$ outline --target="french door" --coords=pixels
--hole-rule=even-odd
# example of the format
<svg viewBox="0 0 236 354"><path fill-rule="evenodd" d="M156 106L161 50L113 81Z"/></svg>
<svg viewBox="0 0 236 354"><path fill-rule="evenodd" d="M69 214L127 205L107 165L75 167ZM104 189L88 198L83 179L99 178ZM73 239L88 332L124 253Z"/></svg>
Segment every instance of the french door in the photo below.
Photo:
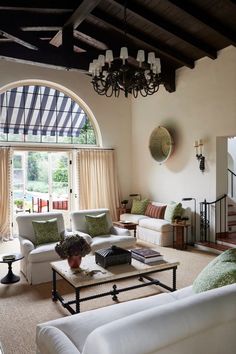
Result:
<svg viewBox="0 0 236 354"><path fill-rule="evenodd" d="M64 151L53 152L49 151L29 151L15 150L13 154L12 172L13 180L12 192L13 218L13 233L15 234L16 231L15 218L18 213L26 212L31 213L39 213L53 211L63 211L66 227L70 227L69 213L71 210L71 205L74 203L72 197L77 195L72 194L72 186L73 182L72 173L72 152Z"/></svg>

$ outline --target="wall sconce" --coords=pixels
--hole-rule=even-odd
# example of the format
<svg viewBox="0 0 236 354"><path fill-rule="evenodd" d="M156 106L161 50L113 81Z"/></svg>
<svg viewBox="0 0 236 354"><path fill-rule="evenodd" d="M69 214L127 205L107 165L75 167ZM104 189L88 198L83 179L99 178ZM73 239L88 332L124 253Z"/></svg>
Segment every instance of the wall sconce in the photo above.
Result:
<svg viewBox="0 0 236 354"><path fill-rule="evenodd" d="M194 146L196 150L196 157L199 162L199 167L202 172L205 170L205 157L203 155L203 143L201 139L199 141L195 141L195 145Z"/></svg>

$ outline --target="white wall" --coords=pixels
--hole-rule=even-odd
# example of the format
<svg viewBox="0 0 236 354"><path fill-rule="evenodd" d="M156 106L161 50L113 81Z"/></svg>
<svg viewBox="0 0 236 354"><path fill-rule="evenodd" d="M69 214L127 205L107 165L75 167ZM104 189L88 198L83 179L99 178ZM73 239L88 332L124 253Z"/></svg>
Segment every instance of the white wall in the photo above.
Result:
<svg viewBox="0 0 236 354"><path fill-rule="evenodd" d="M205 58L196 62L193 70L187 68L179 69L177 73L176 92L170 94L162 87L157 93L152 96L132 100L132 151L133 159L132 190L152 199L165 202L173 200L180 200L184 197L193 197L197 198L197 204L205 199L209 201L215 200L216 194L216 137L236 135L236 47L229 47L219 53L216 60ZM148 146L151 133L159 125L169 128L173 135L175 146L174 152L168 161L160 166L150 155ZM195 156L194 141L202 138L204 144L203 153L206 158L206 169L203 174L199 169L199 164Z"/></svg>
<svg viewBox="0 0 236 354"><path fill-rule="evenodd" d="M205 199L214 200L216 196L216 137L236 136L236 48L229 47L219 53L216 60L205 58L197 62L193 70L187 68L179 69L177 73L176 92L170 94L162 87L155 95L144 98L132 99L131 103L122 96L118 99L102 97L93 92L88 76L73 72L47 69L28 65L12 63L0 60L0 90L5 84L24 79L42 79L58 83L70 89L87 103L95 116L101 129L104 147L115 147L117 152L119 176L123 199L135 192L152 199L167 202L171 200L180 200L184 197L193 197L197 199L197 204ZM159 124L169 128L173 135L175 146L173 155L165 164L159 165L150 155L148 146L151 133ZM203 153L206 157L206 171L202 174L199 169L199 164L195 156L194 141L202 138L204 145Z"/></svg>
<svg viewBox="0 0 236 354"><path fill-rule="evenodd" d="M130 193L131 157L131 109L130 100L122 96L118 99L114 98L106 98L95 93L92 88L89 77L74 71L48 69L30 65L22 64L0 60L0 91L4 86L16 81L33 79L50 81L61 85L72 91L82 99L89 107L92 111L100 127L102 135L103 147L112 147L116 149L117 155L119 178L122 194L122 198L126 197Z"/></svg>

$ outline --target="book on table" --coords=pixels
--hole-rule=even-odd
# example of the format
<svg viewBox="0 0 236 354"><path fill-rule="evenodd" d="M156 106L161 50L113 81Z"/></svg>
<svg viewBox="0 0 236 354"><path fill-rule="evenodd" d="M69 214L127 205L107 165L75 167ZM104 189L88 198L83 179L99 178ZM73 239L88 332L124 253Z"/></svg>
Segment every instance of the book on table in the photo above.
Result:
<svg viewBox="0 0 236 354"><path fill-rule="evenodd" d="M133 258L137 260L141 261L145 263L151 263L163 260L163 255L160 254L160 252L150 249L145 248L142 248L138 249L132 249L131 252Z"/></svg>

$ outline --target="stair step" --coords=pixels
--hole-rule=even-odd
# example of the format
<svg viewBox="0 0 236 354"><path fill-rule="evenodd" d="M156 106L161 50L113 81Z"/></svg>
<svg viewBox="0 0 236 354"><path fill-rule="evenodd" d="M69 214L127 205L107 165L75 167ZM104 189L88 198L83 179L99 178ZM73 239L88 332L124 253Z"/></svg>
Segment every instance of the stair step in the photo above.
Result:
<svg viewBox="0 0 236 354"><path fill-rule="evenodd" d="M228 214L228 216L236 216L236 211L229 211Z"/></svg>
<svg viewBox="0 0 236 354"><path fill-rule="evenodd" d="M228 226L236 226L236 220L230 220L232 221L228 221Z"/></svg>
<svg viewBox="0 0 236 354"><path fill-rule="evenodd" d="M229 246L228 246L212 242L202 242L198 241L200 242L196 242L196 246L200 246L206 248L210 250L214 250L220 252L220 253L233 247Z"/></svg>

